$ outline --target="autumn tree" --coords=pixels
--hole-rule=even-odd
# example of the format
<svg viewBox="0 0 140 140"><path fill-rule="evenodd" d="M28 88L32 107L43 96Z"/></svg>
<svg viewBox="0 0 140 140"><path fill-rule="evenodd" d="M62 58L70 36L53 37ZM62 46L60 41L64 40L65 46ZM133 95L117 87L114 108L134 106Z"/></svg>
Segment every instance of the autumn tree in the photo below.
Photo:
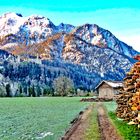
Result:
<svg viewBox="0 0 140 140"><path fill-rule="evenodd" d="M71 94L75 93L74 92L74 86L73 82L70 78L62 76L63 77L59 77L54 80L53 84L55 95L64 96Z"/></svg>

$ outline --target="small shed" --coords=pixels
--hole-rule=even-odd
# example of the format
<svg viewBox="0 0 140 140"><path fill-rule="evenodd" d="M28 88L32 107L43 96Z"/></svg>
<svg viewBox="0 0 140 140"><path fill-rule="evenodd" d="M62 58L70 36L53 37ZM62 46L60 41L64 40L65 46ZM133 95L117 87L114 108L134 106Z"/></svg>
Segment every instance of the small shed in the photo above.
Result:
<svg viewBox="0 0 140 140"><path fill-rule="evenodd" d="M112 99L114 96L115 95L119 93L118 90L123 87L123 86L122 82L116 81L103 81L99 83L95 89L96 89L99 96L99 98L105 98Z"/></svg>

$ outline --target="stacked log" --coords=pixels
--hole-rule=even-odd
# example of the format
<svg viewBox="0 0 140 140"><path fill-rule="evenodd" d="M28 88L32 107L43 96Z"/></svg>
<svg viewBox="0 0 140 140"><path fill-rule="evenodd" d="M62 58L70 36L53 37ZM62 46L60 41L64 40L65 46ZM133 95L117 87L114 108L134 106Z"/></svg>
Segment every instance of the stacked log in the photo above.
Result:
<svg viewBox="0 0 140 140"><path fill-rule="evenodd" d="M116 100L117 104L118 104L117 111L117 115L119 118L123 118L124 120L129 121L135 117L136 116L132 113L131 108L131 107L128 103L128 101L132 98L133 94L130 92L121 92L121 93Z"/></svg>
<svg viewBox="0 0 140 140"><path fill-rule="evenodd" d="M116 112L117 116L120 118L122 118L127 121L130 121L129 125L130 124L136 124L140 125L140 116L139 118L140 110L140 62L136 62L130 71L126 74L126 78L124 78L124 86L122 90L116 100L116 101L118 105Z"/></svg>
<svg viewBox="0 0 140 140"><path fill-rule="evenodd" d="M137 93L134 93L132 98L130 99L128 103L131 107L131 109L135 116L129 123L130 124L138 124L138 127L140 127L140 92L135 92Z"/></svg>
<svg viewBox="0 0 140 140"><path fill-rule="evenodd" d="M79 101L84 102L106 102L113 101L113 99L101 98L83 98Z"/></svg>

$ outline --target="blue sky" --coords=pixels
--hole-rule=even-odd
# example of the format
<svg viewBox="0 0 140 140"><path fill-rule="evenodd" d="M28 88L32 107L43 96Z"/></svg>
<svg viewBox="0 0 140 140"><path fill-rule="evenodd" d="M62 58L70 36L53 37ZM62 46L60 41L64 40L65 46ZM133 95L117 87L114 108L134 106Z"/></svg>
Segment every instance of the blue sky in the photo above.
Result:
<svg viewBox="0 0 140 140"><path fill-rule="evenodd" d="M1 1L0 8L0 14L2 14L8 12L15 12L22 13L23 16L29 16L35 14L37 14L42 15L47 17L56 25L57 25L62 22L67 23L69 23L75 25L81 25L85 23L93 23L97 24L102 27L109 30L114 34L121 40L132 46L139 51L140 51L140 0L86 0L10 0L8 1Z"/></svg>

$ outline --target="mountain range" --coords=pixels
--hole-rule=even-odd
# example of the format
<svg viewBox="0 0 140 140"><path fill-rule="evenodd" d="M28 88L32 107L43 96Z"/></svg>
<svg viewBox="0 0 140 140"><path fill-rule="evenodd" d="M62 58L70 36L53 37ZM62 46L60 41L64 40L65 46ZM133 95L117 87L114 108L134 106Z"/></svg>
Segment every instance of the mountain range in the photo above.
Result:
<svg viewBox="0 0 140 140"><path fill-rule="evenodd" d="M111 32L107 30L102 28L95 24L86 24L79 26L75 26L68 24L61 23L61 24L57 26L49 19L42 16L32 15L34 16L24 17L20 14L16 13L7 13L0 16L0 50L1 68L0 73L4 80L0 80L4 83L8 82L13 83L18 83L19 85L23 85L23 88L29 85L41 85L41 87L45 87L45 85L52 87L52 83L55 78L62 75L69 77L73 80L76 88L81 88L89 90L93 89L101 80L114 80L118 81L122 80L131 67L136 61L134 57L140 54L130 46L116 38Z"/></svg>

